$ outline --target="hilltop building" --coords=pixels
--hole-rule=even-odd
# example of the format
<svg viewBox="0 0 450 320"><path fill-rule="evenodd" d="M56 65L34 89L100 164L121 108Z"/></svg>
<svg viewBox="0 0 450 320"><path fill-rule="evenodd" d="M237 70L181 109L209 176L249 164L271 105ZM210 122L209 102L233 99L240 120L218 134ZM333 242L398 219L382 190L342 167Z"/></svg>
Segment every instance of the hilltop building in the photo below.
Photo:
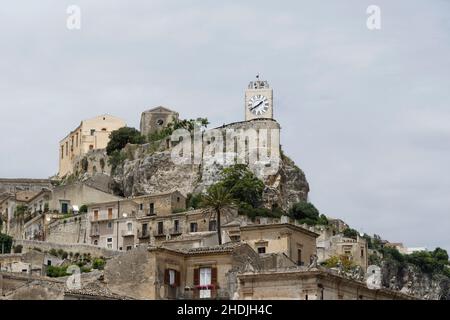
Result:
<svg viewBox="0 0 450 320"><path fill-rule="evenodd" d="M109 141L109 137L111 132L127 125L122 119L109 115L102 115L87 120L83 120L77 128L72 131L63 139L59 142L59 169L58 176L62 178L63 177L74 173L73 168L76 161L80 159L91 150L105 149Z"/></svg>

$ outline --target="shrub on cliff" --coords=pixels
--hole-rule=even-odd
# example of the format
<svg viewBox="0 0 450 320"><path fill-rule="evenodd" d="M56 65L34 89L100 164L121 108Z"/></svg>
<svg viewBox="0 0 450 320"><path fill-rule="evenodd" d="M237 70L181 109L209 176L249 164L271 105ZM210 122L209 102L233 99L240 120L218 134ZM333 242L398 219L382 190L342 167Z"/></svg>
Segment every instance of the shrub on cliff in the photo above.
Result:
<svg viewBox="0 0 450 320"><path fill-rule="evenodd" d="M109 141L106 149L108 156L112 155L114 151L119 151L123 149L128 143L135 144L141 144L145 142L145 139L137 129L128 127L123 127L119 129L112 131L110 135L110 141Z"/></svg>
<svg viewBox="0 0 450 320"><path fill-rule="evenodd" d="M227 168L223 169L221 183L225 189L229 191L234 199L241 203L250 205L255 208L261 204L262 196L264 189L264 183L260 180L250 171L246 165L242 164L236 164Z"/></svg>
<svg viewBox="0 0 450 320"><path fill-rule="evenodd" d="M94 259L92 266L93 269L103 270L106 263L106 261L105 260L100 258L95 258L97 259Z"/></svg>
<svg viewBox="0 0 450 320"><path fill-rule="evenodd" d="M293 205L289 211L289 216L297 220L301 223L305 223L309 225L328 225L328 220L325 215L321 214L313 204L305 201L301 201Z"/></svg>
<svg viewBox="0 0 450 320"><path fill-rule="evenodd" d="M13 241L12 237L8 236L8 235L0 233L0 253L10 253L11 251L12 243Z"/></svg>

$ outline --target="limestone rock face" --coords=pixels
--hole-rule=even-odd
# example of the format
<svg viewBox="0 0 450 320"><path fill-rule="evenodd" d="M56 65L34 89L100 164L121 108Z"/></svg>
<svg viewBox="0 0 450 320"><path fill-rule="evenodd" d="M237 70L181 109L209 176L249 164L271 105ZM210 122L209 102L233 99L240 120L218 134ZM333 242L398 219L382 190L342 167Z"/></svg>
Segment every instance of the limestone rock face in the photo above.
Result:
<svg viewBox="0 0 450 320"><path fill-rule="evenodd" d="M122 168L118 168L114 177L116 184L116 189L120 190L125 197L147 194L169 192L177 190L186 195L193 191L198 182L200 165L177 165L172 162L170 152L164 151L142 156L131 161L127 159Z"/></svg>
<svg viewBox="0 0 450 320"><path fill-rule="evenodd" d="M411 295L427 300L450 300L450 279L442 275L433 275L421 272L411 265L401 266L390 261L383 261L381 270L382 272L382 282L383 286L393 290L398 290L403 293Z"/></svg>
<svg viewBox="0 0 450 320"><path fill-rule="evenodd" d="M174 164L171 159L170 151L145 152L145 147L139 147L134 151L133 160L126 160L122 166L116 170L114 177L116 192L126 197L135 196L151 193L159 193L177 190L184 194L202 192L209 186L220 180L220 175L224 165L213 161L205 161L200 164L184 165ZM265 206L269 207L275 205L286 210L294 203L303 200L307 200L309 185L303 172L287 157L283 155L280 167L275 175L267 176L264 180L266 187L263 196Z"/></svg>

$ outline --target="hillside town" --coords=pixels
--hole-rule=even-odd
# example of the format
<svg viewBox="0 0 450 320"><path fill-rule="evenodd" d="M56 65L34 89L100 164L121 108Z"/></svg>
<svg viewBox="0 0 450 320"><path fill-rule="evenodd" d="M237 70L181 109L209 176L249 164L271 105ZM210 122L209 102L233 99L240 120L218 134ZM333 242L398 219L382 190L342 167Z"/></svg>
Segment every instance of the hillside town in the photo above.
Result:
<svg viewBox="0 0 450 320"><path fill-rule="evenodd" d="M68 300L117 299L287 299L308 300L449 299L449 279L448 254L442 249L412 248L355 230L332 212L323 214L308 200L309 185L303 172L282 150L280 142L280 125L274 118L273 89L258 77L245 90L244 120L210 129L206 118L186 120L168 107L158 106L142 113L139 129L129 128L124 120L107 114L81 121L77 127L70 129L58 146L59 167L56 175L47 179L0 179L0 299L64 299ZM177 163L174 156L196 148L194 142L179 135L182 130L189 137L200 136L200 155L196 161ZM423 270L420 260L435 261L434 270ZM222 140L226 143L227 151L222 145L215 147L215 143Z"/></svg>

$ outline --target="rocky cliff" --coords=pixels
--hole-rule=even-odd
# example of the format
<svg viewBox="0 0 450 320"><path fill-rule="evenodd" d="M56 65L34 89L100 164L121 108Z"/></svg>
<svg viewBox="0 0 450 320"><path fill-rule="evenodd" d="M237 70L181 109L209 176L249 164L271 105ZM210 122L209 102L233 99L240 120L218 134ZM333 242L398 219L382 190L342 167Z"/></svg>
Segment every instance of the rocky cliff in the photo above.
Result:
<svg viewBox="0 0 450 320"><path fill-rule="evenodd" d="M382 275L382 283L384 287L395 290L427 300L450 300L450 279L442 274L432 274L422 272L412 265L408 264L399 264L391 260L384 260L381 267Z"/></svg>
<svg viewBox="0 0 450 320"><path fill-rule="evenodd" d="M114 181L113 188L115 192L124 196L135 196L152 193L168 192L178 190L184 194L202 192L210 185L220 180L220 173L224 166L215 162L204 161L200 164L182 165L174 164L169 150L162 150L154 151L154 146L148 145L128 146L124 153L129 155L122 165L117 167L113 176ZM266 177L264 181L266 186L263 197L265 205L269 207L275 204L286 210L294 203L303 200L307 200L309 190L309 186L304 173L286 156L281 154L281 164L277 173Z"/></svg>

